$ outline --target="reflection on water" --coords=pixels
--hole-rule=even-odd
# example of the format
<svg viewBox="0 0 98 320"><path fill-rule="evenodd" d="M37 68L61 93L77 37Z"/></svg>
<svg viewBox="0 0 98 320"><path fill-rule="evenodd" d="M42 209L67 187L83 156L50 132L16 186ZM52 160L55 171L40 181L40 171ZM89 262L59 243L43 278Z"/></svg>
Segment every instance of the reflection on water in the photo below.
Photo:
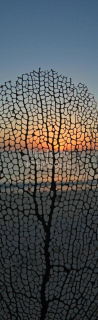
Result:
<svg viewBox="0 0 98 320"><path fill-rule="evenodd" d="M2 193L5 187L9 187L11 191L18 190L17 187L21 189L28 190L26 189L31 188L32 193L35 185L35 164L36 166L36 178L37 190L43 191L44 190L49 191L51 186L52 176L52 169L54 165L54 180L56 183L56 189L66 191L68 188L77 186L79 188L86 188L92 185L94 186L97 185L98 177L98 151L92 150L93 151L89 151L71 152L55 152L55 162L53 165L53 155L52 151L50 152L39 152L35 151L25 154L18 152L5 152L1 153L1 160L3 168L2 171L2 178L0 181Z"/></svg>

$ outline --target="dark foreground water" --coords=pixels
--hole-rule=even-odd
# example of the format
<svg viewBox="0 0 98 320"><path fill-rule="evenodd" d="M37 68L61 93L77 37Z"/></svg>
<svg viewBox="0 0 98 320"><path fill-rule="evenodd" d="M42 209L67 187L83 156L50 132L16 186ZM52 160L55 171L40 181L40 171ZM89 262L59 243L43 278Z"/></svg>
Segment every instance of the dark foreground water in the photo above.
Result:
<svg viewBox="0 0 98 320"><path fill-rule="evenodd" d="M0 320L41 320L60 320L82 320L96 320L98 315L98 189L94 188L82 190L51 193L46 192L33 194L30 190L24 193L22 189L20 193L15 192L1 193L1 198L0 202L1 206L0 223L0 245L1 249L0 254L0 295L1 299L0 304Z"/></svg>

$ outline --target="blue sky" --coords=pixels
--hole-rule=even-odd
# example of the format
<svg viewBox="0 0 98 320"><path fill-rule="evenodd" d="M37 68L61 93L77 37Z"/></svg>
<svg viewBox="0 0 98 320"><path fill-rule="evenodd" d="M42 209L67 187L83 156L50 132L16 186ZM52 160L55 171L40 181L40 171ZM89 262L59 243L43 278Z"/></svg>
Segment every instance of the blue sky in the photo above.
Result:
<svg viewBox="0 0 98 320"><path fill-rule="evenodd" d="M9 80L14 84L18 77L23 73L28 73L33 70L37 71L39 67L43 70L50 70L51 68L58 72L58 73L72 78L73 83L77 86L79 82L86 84L90 92L94 94L95 98L98 104L98 0L30 0L2 0L0 3L0 85Z"/></svg>

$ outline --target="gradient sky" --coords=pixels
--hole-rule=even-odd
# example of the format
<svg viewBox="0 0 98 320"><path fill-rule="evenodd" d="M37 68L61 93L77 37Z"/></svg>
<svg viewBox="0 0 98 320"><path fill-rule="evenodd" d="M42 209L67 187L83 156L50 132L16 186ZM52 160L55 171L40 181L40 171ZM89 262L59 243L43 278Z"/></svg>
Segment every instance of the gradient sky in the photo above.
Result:
<svg viewBox="0 0 98 320"><path fill-rule="evenodd" d="M98 0L39 0L1 0L0 5L0 85L4 84L5 81L11 80L14 86L17 76L21 76L22 73L28 73L33 70L37 71L39 67L43 70L48 70L53 69L58 72L58 73L72 78L73 83L77 86L79 82L86 84L90 92L93 93L98 105Z"/></svg>

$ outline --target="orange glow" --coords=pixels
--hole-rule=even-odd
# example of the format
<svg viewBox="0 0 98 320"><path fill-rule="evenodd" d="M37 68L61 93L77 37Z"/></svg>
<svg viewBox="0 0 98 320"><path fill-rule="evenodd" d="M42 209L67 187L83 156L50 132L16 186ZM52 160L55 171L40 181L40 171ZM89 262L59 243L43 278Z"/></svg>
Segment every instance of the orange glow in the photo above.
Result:
<svg viewBox="0 0 98 320"><path fill-rule="evenodd" d="M40 129L36 128L32 132L31 127L31 125L26 134L26 125L25 128L18 127L22 130L15 130L17 129L12 130L6 129L3 128L1 133L0 136L0 149L3 150L9 150L13 151L18 150L26 150L27 147L30 150L34 149L39 150L43 150L43 151L47 150L62 151L74 151L76 148L80 151L89 149L93 149L98 150L98 134L93 134L93 138L90 134L89 128L86 132L81 132L79 125L73 130L72 125L68 128L68 131L64 125L62 130L62 127L59 134L59 130L57 126L54 127L54 131L52 131L52 126L48 127L48 133L46 128L44 126L44 130L42 127Z"/></svg>
<svg viewBox="0 0 98 320"><path fill-rule="evenodd" d="M34 149L38 150L42 150L44 151L48 150L53 151L51 150L58 151L73 151L76 149L78 149L80 151L89 149L93 149L98 150L98 145L95 145L95 142L91 141L87 140L89 141L83 140L85 141L79 140L74 140L74 145L69 142L65 142L63 145L61 141L59 144L55 144L53 147L51 143L46 144L48 143L44 141L40 143L39 139L36 139L36 141L28 142L27 144L27 148L30 150ZM22 140L19 138L17 138L16 141L10 140L2 141L2 139L0 139L0 149L4 150L4 149L8 151L9 150L13 151L18 150L23 151L21 150L26 150L26 142Z"/></svg>

